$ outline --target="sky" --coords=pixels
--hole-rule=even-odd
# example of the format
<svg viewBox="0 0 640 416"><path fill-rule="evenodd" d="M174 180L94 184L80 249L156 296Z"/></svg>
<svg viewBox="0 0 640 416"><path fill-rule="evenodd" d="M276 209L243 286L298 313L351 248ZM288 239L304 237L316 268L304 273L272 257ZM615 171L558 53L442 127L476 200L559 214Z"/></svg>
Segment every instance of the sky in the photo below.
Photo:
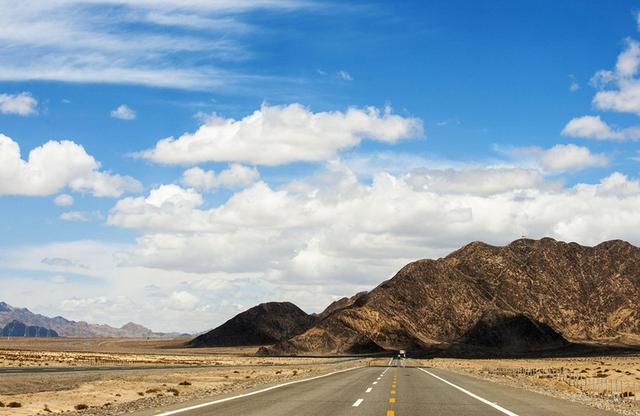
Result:
<svg viewBox="0 0 640 416"><path fill-rule="evenodd" d="M640 245L640 73L640 9L634 1L463 1L459 0L342 2L314 0L76 0L26 1L18 9L8 0L0 2L0 300L44 314L119 326L132 320L158 331L198 332L217 326L240 311L265 301L292 301L309 313L320 311L333 300L375 287L411 260L440 257L474 240L503 245L519 238L553 238L589 245L616 238Z"/></svg>

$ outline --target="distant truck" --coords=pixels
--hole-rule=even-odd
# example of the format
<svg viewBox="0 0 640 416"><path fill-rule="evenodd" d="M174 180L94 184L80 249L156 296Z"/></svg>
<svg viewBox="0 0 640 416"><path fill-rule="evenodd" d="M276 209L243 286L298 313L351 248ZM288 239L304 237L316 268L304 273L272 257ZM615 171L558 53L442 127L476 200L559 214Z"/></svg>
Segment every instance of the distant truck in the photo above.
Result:
<svg viewBox="0 0 640 416"><path fill-rule="evenodd" d="M404 350L399 350L398 358L400 358L405 359L406 357L406 351Z"/></svg>

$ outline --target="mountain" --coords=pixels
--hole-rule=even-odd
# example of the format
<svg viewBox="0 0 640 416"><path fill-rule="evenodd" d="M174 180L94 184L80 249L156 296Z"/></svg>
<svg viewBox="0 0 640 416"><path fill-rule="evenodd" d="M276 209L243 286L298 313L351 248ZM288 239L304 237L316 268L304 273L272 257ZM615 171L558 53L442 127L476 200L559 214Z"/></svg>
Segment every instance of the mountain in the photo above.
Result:
<svg viewBox="0 0 640 416"><path fill-rule="evenodd" d="M14 320L7 324L0 332L0 336L7 337L57 337L58 335L56 331L49 329L37 326L28 326L21 322Z"/></svg>
<svg viewBox="0 0 640 416"><path fill-rule="evenodd" d="M4 302L0 302L0 327L4 326L15 320L29 327L37 327L53 331L59 336L66 337L129 337L133 338L146 337L177 336L173 334L156 333L147 328L133 323L129 323L119 328L115 328L108 325L100 324L92 324L82 321L72 321L59 316L52 318L42 315L36 314L25 308L20 308L14 307Z"/></svg>
<svg viewBox="0 0 640 416"><path fill-rule="evenodd" d="M330 315L332 313L337 310L343 309L353 305L355 303L360 299L367 295L367 291L362 291L351 297L344 297L340 299L333 302L328 306L319 314L317 316L318 318L323 319Z"/></svg>
<svg viewBox="0 0 640 416"><path fill-rule="evenodd" d="M271 344L288 339L305 331L317 322L317 318L307 314L295 305L289 302L270 302L258 305L237 315L218 327L193 339L188 345L194 347L262 345Z"/></svg>
<svg viewBox="0 0 640 416"><path fill-rule="evenodd" d="M403 349L416 350L447 346L468 345L517 351L527 351L559 347L568 341L607 344L640 344L640 248L619 240L604 242L594 247L590 247L544 238L540 240L521 239L501 248L476 241L438 260L419 260L406 265L395 276L359 298L349 306L334 310L306 332L260 351L264 354L299 353L346 353Z"/></svg>

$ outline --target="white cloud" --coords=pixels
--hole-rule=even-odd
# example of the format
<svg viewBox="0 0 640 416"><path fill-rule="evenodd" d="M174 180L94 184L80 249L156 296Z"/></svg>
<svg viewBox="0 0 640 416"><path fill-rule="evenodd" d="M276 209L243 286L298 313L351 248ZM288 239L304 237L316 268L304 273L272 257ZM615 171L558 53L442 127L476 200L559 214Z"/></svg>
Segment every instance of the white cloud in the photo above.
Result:
<svg viewBox="0 0 640 416"><path fill-rule="evenodd" d="M580 146L573 144L559 144L547 149L536 147L515 148L510 151L514 155L520 155L531 156L535 159L535 163L546 173L556 173L560 172L581 170L590 167L602 167L608 165L609 160L606 155L599 153L594 154L586 147Z"/></svg>
<svg viewBox="0 0 640 416"><path fill-rule="evenodd" d="M56 196L54 200L54 204L58 206L69 206L73 205L74 201L74 199L71 195L67 194L61 194L57 196Z"/></svg>
<svg viewBox="0 0 640 416"><path fill-rule="evenodd" d="M333 158L338 151L356 146L363 140L367 139L390 143L409 138L421 137L424 133L421 120L392 114L390 107L381 112L372 106L364 109L350 108L344 112L322 112L314 113L300 104L293 104L285 106L271 106L264 104L260 109L240 120L226 119L221 117L213 118L192 134L185 134L176 139L172 137L160 140L153 149L142 152L142 156L155 162L171 164L196 163L211 161L222 161L269 165L278 165L298 161L321 161Z"/></svg>
<svg viewBox="0 0 640 416"><path fill-rule="evenodd" d="M173 292L169 297L169 302L171 302L176 309L181 310L191 310L198 305L199 301L198 297L186 291L182 290Z"/></svg>
<svg viewBox="0 0 640 416"><path fill-rule="evenodd" d="M353 79L351 75L348 72L344 70L340 70L337 74L338 78L345 81L352 81Z"/></svg>
<svg viewBox="0 0 640 416"><path fill-rule="evenodd" d="M95 196L108 196L117 197L128 191L138 192L142 189L141 184L133 178L126 176L113 175L99 170L100 164L79 145L69 140L57 141L50 141L30 151L27 160L22 160L19 144L8 137L0 133L0 195L48 195L56 193L67 186L76 191L86 191L91 193Z"/></svg>
<svg viewBox="0 0 640 416"><path fill-rule="evenodd" d="M98 211L68 211L60 214L59 218L65 221L80 222L86 222L94 220L98 220L103 218L103 214Z"/></svg>
<svg viewBox="0 0 640 416"><path fill-rule="evenodd" d="M503 193L508 191L530 189L540 187L543 182L543 175L538 170L512 167L495 167L491 168L474 168L437 170L423 169L416 169L406 176L406 181L417 189L421 189L440 193L482 195L490 195Z"/></svg>
<svg viewBox="0 0 640 416"><path fill-rule="evenodd" d="M35 114L38 101L29 93L24 92L15 95L7 94L0 94L0 113L7 114L16 114L21 116L25 116Z"/></svg>
<svg viewBox="0 0 640 416"><path fill-rule="evenodd" d="M580 86L576 79L576 78L573 74L569 76L570 80L569 89L570 92L575 92L579 90L580 88Z"/></svg>
<svg viewBox="0 0 640 416"><path fill-rule="evenodd" d="M285 12L320 7L307 0L196 1L181 2L167 1L104 0L67 0L32 2L19 7L9 0L0 0L0 80L12 81L31 80L54 80L72 82L132 83L152 86L205 89L255 81L259 77L221 70L225 63L246 59L252 55L245 38L254 32L245 15L255 10Z"/></svg>
<svg viewBox="0 0 640 416"><path fill-rule="evenodd" d="M636 77L640 64L640 45L636 40L628 39L626 49L618 56L618 60L614 70L602 70L597 72L592 79L591 84L599 89L593 99L594 106L599 109L634 113L640 115L640 81Z"/></svg>
<svg viewBox="0 0 640 416"><path fill-rule="evenodd" d="M181 181L183 185L203 191L212 190L218 188L242 188L250 185L260 179L260 175L257 169L237 164L233 164L227 169L223 170L217 174L211 170L206 171L198 167L191 168L183 173Z"/></svg>
<svg viewBox="0 0 640 416"><path fill-rule="evenodd" d="M562 134L566 136L596 139L601 140L640 140L640 127L633 127L622 129L617 129L610 126L598 116L584 116L571 119L562 130Z"/></svg>
<svg viewBox="0 0 640 416"><path fill-rule="evenodd" d="M98 171L94 171L89 174L78 177L70 181L69 185L71 189L81 192L86 191L90 192L97 197L118 197L127 192L139 192L143 189L141 183L132 177L119 175Z"/></svg>
<svg viewBox="0 0 640 416"><path fill-rule="evenodd" d="M571 144L564 145L560 144L542 151L538 155L538 159L542 167L547 170L560 172L565 171L578 170L590 167L599 167L606 166L610 160L603 154L592 154L588 148Z"/></svg>
<svg viewBox="0 0 640 416"><path fill-rule="evenodd" d="M116 109L111 111L110 113L110 117L124 120L132 120L136 118L136 112L126 105L121 105L116 108Z"/></svg>

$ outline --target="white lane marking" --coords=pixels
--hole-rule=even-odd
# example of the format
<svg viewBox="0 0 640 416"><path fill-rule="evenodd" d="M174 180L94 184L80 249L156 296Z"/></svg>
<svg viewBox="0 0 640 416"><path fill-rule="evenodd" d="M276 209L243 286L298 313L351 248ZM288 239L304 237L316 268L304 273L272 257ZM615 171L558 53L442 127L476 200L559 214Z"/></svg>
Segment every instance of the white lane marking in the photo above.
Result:
<svg viewBox="0 0 640 416"><path fill-rule="evenodd" d="M394 358L392 358L394 357L390 358L390 360L388 364L388 366L391 366L392 363Z"/></svg>
<svg viewBox="0 0 640 416"><path fill-rule="evenodd" d="M352 407L358 407L363 401L363 399L361 398L357 400L353 403Z"/></svg>
<svg viewBox="0 0 640 416"><path fill-rule="evenodd" d="M370 393L372 390L371 386L370 388L367 388L366 393Z"/></svg>
<svg viewBox="0 0 640 416"><path fill-rule="evenodd" d="M375 384L373 385L377 384L377 381L375 381L371 384Z"/></svg>
<svg viewBox="0 0 640 416"><path fill-rule="evenodd" d="M155 416L169 416L217 404L237 399L262 393L279 388L295 384L301 383L318 379L341 373L342 373L362 368L365 366L358 366L329 373L305 379L292 381L273 386L252 392L204 403L161 413L155 414Z"/></svg>
<svg viewBox="0 0 640 416"><path fill-rule="evenodd" d="M486 404L503 413L510 416L518 416L517 414L506 409L473 393L444 379L426 370L419 368L422 371L443 382L476 399L485 404Z"/></svg>

